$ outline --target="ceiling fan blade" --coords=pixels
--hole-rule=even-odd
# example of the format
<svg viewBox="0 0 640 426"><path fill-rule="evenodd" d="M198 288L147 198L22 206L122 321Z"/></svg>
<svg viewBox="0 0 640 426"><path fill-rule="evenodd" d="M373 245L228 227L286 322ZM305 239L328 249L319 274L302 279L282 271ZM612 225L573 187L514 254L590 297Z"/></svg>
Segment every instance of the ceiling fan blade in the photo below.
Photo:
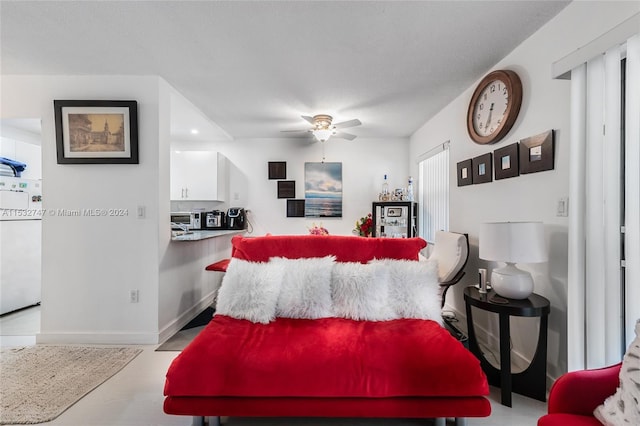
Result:
<svg viewBox="0 0 640 426"><path fill-rule="evenodd" d="M310 132L310 130L308 129L297 129L293 130L281 130L281 132L294 133L303 133Z"/></svg>
<svg viewBox="0 0 640 426"><path fill-rule="evenodd" d="M340 138L348 140L354 140L357 136L355 135L343 132L339 132L332 136L334 138Z"/></svg>
<svg viewBox="0 0 640 426"><path fill-rule="evenodd" d="M362 124L360 120L356 119L352 119L354 120L350 120L335 124L334 127L337 128L343 128L354 127Z"/></svg>
<svg viewBox="0 0 640 426"><path fill-rule="evenodd" d="M306 121L313 125L315 124L313 117L307 116L302 115L301 117Z"/></svg>

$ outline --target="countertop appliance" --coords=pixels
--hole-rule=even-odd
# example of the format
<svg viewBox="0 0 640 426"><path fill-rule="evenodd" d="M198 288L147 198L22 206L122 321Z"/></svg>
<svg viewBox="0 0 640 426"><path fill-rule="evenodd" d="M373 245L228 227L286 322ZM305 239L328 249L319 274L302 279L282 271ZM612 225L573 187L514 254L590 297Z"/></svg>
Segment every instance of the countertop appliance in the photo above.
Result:
<svg viewBox="0 0 640 426"><path fill-rule="evenodd" d="M227 214L227 229L246 229L246 213L244 209L245 208L233 207L228 209Z"/></svg>
<svg viewBox="0 0 640 426"><path fill-rule="evenodd" d="M202 212L171 212L171 224L172 230L199 230L203 229L203 222L202 218L205 214Z"/></svg>
<svg viewBox="0 0 640 426"><path fill-rule="evenodd" d="M3 248L0 252L0 315L39 303L41 298L41 242L42 238L41 229L43 211L42 206L42 181L16 177L0 176L0 232Z"/></svg>
<svg viewBox="0 0 640 426"><path fill-rule="evenodd" d="M226 216L225 212L217 210L215 210L208 212L204 213L205 221L205 229L225 229L227 225Z"/></svg>

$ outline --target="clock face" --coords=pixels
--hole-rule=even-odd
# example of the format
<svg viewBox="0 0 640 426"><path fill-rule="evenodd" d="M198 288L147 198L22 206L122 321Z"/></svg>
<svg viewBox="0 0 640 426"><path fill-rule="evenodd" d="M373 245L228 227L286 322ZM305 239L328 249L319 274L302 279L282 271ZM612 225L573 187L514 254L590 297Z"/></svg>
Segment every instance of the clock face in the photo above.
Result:
<svg viewBox="0 0 640 426"><path fill-rule="evenodd" d="M522 99L522 84L517 74L509 70L500 70L492 72L486 76L477 87L470 102L467 117L467 127L470 137L477 143L481 144L494 143L502 139L509 131L515 122L519 112Z"/></svg>
<svg viewBox="0 0 640 426"><path fill-rule="evenodd" d="M481 91L473 112L473 126L477 134L481 136L488 136L496 132L504 120L509 102L509 92L504 82L500 80L493 80Z"/></svg>

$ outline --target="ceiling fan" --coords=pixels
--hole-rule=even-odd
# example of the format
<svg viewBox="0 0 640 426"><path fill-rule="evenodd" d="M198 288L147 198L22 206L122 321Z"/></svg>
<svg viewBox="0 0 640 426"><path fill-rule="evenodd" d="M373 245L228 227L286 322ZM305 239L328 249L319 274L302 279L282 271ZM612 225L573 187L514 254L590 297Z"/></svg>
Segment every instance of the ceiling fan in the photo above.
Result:
<svg viewBox="0 0 640 426"><path fill-rule="evenodd" d="M344 132L338 132L337 129L353 127L363 124L358 119L354 119L334 124L332 124L333 118L329 115L323 114L319 114L312 117L310 116L300 116L313 126L309 129L289 130L285 130L281 132L311 132L319 142L324 142L331 137L352 140L356 138L356 135Z"/></svg>

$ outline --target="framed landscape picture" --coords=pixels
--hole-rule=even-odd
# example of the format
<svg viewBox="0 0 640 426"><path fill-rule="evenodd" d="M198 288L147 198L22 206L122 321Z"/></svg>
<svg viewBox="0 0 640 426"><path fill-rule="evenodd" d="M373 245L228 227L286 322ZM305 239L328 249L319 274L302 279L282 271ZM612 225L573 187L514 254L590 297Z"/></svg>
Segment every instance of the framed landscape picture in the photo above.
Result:
<svg viewBox="0 0 640 426"><path fill-rule="evenodd" d="M495 179L497 180L519 176L519 147L518 143L514 143L505 147L494 150L494 157Z"/></svg>
<svg viewBox="0 0 640 426"><path fill-rule="evenodd" d="M137 101L81 100L54 100L57 155L57 164L98 164L102 163L111 164L117 163L130 164L138 164L138 136Z"/></svg>
<svg viewBox="0 0 640 426"><path fill-rule="evenodd" d="M553 170L554 166L554 131L550 130L543 133L520 140L520 173L525 174L549 170Z"/></svg>
<svg viewBox="0 0 640 426"><path fill-rule="evenodd" d="M307 162L305 165L305 217L342 217L342 163L338 162Z"/></svg>

